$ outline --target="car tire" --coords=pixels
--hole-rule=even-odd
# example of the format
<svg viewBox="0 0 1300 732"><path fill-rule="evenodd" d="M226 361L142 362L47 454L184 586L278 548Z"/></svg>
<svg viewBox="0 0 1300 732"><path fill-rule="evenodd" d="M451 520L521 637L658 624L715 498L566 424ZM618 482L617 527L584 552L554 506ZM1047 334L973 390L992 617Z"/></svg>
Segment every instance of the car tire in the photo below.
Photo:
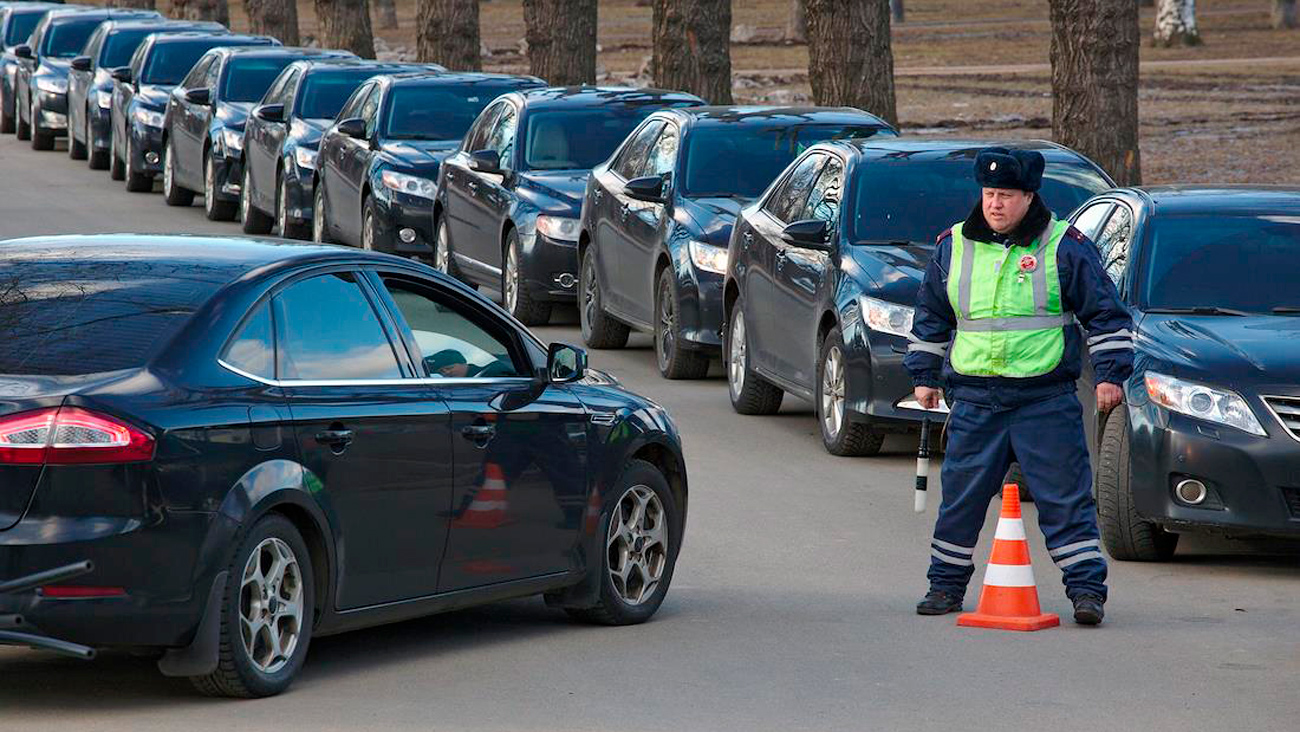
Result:
<svg viewBox="0 0 1300 732"><path fill-rule="evenodd" d="M433 265L435 269L455 279L461 280L459 269L456 264L445 216L445 214L438 218L435 229L434 252L434 258Z"/></svg>
<svg viewBox="0 0 1300 732"><path fill-rule="evenodd" d="M840 328L836 326L827 333L822 342L818 362L814 403L815 411L825 449L834 456L868 456L878 454L883 443L884 434L850 418L847 407L847 397L849 389L847 369L847 358Z"/></svg>
<svg viewBox="0 0 1300 732"><path fill-rule="evenodd" d="M240 199L240 219L242 231L247 234L260 235L268 234L274 225L274 219L257 208L252 203L250 166L245 164Z"/></svg>
<svg viewBox="0 0 1300 732"><path fill-rule="evenodd" d="M227 570L227 581L221 607L219 661L216 670L204 676L191 677L191 682L201 692L209 696L250 698L274 696L286 690L303 665L311 639L314 621L314 578L308 548L295 526L284 516L272 513L261 518L243 538ZM259 623L250 635L246 630L251 621ZM271 640L275 642L274 649L266 647Z"/></svg>
<svg viewBox="0 0 1300 732"><path fill-rule="evenodd" d="M313 242L322 243L334 243L334 239L330 234L328 226L328 212L324 195L323 184L318 183L314 189L312 235Z"/></svg>
<svg viewBox="0 0 1300 732"><path fill-rule="evenodd" d="M11 134L15 132L16 124L15 115L4 114L2 110L2 104L0 104L0 134Z"/></svg>
<svg viewBox="0 0 1300 732"><path fill-rule="evenodd" d="M745 334L745 319L742 301L738 298L733 304L728 318L727 335L724 345L724 355L730 398L733 408L737 413L747 415L774 415L779 409L784 396L784 391L762 378L749 367L749 350Z"/></svg>
<svg viewBox="0 0 1300 732"><path fill-rule="evenodd" d="M30 110L31 146L32 149L38 151L46 151L53 150L55 137L53 133L42 131L40 126L36 108L34 102Z"/></svg>
<svg viewBox="0 0 1300 732"><path fill-rule="evenodd" d="M125 166L125 189L130 192L148 192L152 190L153 184L153 177L146 173L136 171L133 165L133 141L129 135L126 143Z"/></svg>
<svg viewBox="0 0 1300 732"><path fill-rule="evenodd" d="M372 196L368 195L364 198L362 205L362 220L361 245L364 250L371 251L393 252L394 248L393 244L384 237L379 230L379 221L377 209Z"/></svg>
<svg viewBox="0 0 1300 732"><path fill-rule="evenodd" d="M283 170L278 170L277 175L276 224L281 237L286 239L307 240L311 238L311 230L309 225L291 220L288 213L288 180L283 174Z"/></svg>
<svg viewBox="0 0 1300 732"><path fill-rule="evenodd" d="M110 141L109 156L110 154L110 178L115 181L122 181L125 177L125 166L121 158L117 153L117 147L114 133Z"/></svg>
<svg viewBox="0 0 1300 732"><path fill-rule="evenodd" d="M86 137L87 160L88 168L92 170L103 170L109 167L108 151L95 150L93 142L93 132L88 118L87 122Z"/></svg>
<svg viewBox="0 0 1300 732"><path fill-rule="evenodd" d="M501 282L502 304L514 317L529 327L548 324L552 311L552 303L536 301L524 285L521 270L518 232L512 227L507 233L503 249L505 265L502 269Z"/></svg>
<svg viewBox="0 0 1300 732"><path fill-rule="evenodd" d="M680 327L680 303L677 293L673 267L666 267L659 272L655 293L654 346L658 368L664 378L675 380L700 379L707 377L709 360L705 354L690 349L683 342Z"/></svg>
<svg viewBox="0 0 1300 732"><path fill-rule="evenodd" d="M84 141L78 141L70 124L69 127L69 136L68 153L71 160L86 160L88 155L88 148L91 138L91 124L89 111L86 111L83 129Z"/></svg>
<svg viewBox="0 0 1300 732"><path fill-rule="evenodd" d="M167 205L180 207L191 206L195 197L195 193L181 186L175 181L174 156L173 142L169 139L165 144L164 149L163 174L163 189L164 199Z"/></svg>
<svg viewBox="0 0 1300 732"><path fill-rule="evenodd" d="M204 180L204 208L206 217L212 221L231 221L235 219L237 212L237 203L219 200L216 188L215 164L209 151L205 151L203 158Z"/></svg>
<svg viewBox="0 0 1300 732"><path fill-rule="evenodd" d="M21 108L19 105L19 100L15 99L16 132L16 136L19 141L27 141L31 139L31 125L30 121L25 121L21 112Z"/></svg>
<svg viewBox="0 0 1300 732"><path fill-rule="evenodd" d="M653 464L640 460L631 460L619 478L601 517L599 536L605 550L589 570L601 572L598 599L593 607L566 609L570 615L585 622L615 626L641 623L650 619L660 606L669 588L681 541L683 518L666 478ZM657 575L652 584L645 581L650 575ZM640 567L644 572L632 573L633 567Z"/></svg>
<svg viewBox="0 0 1300 732"><path fill-rule="evenodd" d="M595 261L595 256L589 247L585 252L580 263L579 292L579 311L581 332L585 344L592 349L612 349L623 348L627 343L630 333L630 327L605 313L603 306L603 294Z"/></svg>
<svg viewBox="0 0 1300 732"><path fill-rule="evenodd" d="M1113 410L1106 421L1099 449L1098 469L1095 484L1101 537L1108 554L1116 560L1159 562L1171 560L1180 535L1163 530L1160 526L1142 519L1135 509L1131 489L1131 473L1127 411L1123 404Z"/></svg>

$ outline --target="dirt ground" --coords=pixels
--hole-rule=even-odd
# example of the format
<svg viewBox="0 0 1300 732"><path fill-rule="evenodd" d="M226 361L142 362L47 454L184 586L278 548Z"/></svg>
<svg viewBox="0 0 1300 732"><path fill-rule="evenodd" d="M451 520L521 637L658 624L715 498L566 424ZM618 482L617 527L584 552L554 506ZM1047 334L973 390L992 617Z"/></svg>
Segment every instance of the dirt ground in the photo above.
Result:
<svg viewBox="0 0 1300 732"><path fill-rule="evenodd" d="M1300 183L1300 30L1283 31L1270 28L1271 0L1201 0L1196 7L1205 45L1193 48L1142 48L1140 101L1142 166L1144 183ZM893 29L899 121L906 132L985 138L1050 138L1049 5L1043 0L906 0L907 19ZM737 102L801 103L809 101L806 46L782 40L790 0L734 0L732 60ZM611 83L647 83L644 73L650 54L651 8L637 6L635 0L600 0L598 65L602 80ZM524 34L521 0L487 0L481 4L482 39L491 54L483 59L486 70L527 71L519 43ZM376 30L382 53L403 56L411 54L415 35L415 0L398 0L399 28ZM300 0L300 26L307 37L316 31L311 0ZM233 26L244 27L241 0L230 0ZM1154 25L1152 9L1142 9L1144 36Z"/></svg>

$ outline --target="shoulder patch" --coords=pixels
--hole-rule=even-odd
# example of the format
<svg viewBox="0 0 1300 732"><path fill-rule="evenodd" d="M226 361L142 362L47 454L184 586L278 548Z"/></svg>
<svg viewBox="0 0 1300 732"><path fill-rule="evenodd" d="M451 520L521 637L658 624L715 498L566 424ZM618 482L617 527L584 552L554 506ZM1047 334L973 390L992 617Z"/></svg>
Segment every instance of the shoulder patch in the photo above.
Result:
<svg viewBox="0 0 1300 732"><path fill-rule="evenodd" d="M952 227L948 227L937 236L935 241L936 245L940 244L943 240L951 235L952 231Z"/></svg>
<svg viewBox="0 0 1300 732"><path fill-rule="evenodd" d="M1071 238L1081 243L1088 241L1087 237L1075 227L1071 224L1067 229L1064 235L1066 237Z"/></svg>

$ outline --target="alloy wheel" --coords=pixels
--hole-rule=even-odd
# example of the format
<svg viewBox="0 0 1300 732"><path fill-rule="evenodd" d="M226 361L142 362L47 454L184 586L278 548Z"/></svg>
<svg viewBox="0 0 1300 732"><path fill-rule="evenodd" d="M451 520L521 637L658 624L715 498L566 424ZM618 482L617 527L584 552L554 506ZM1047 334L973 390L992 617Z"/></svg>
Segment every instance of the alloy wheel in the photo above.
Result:
<svg viewBox="0 0 1300 732"><path fill-rule="evenodd" d="M734 314L729 341L728 358L728 380L733 396L737 396L742 392L744 385L747 355L745 325L743 310L737 308Z"/></svg>
<svg viewBox="0 0 1300 732"><path fill-rule="evenodd" d="M248 659L262 673L271 674L280 670L293 657L303 630L303 581L297 557L287 543L278 538L270 537L261 542L252 552L245 566L241 582L239 606L241 636Z"/></svg>
<svg viewBox="0 0 1300 732"><path fill-rule="evenodd" d="M247 222L250 213L251 205L251 195L250 166L245 166L241 189L240 202L240 222Z"/></svg>
<svg viewBox="0 0 1300 732"><path fill-rule="evenodd" d="M592 329L597 318L600 314L598 310L598 287L592 253L588 252L583 259L582 269L580 273L582 290L581 297L581 327L584 337L590 339Z"/></svg>
<svg viewBox="0 0 1300 732"><path fill-rule="evenodd" d="M504 282L503 303L509 312L514 313L517 305L519 284L517 280L519 275L516 248L510 245L507 250L506 268Z"/></svg>
<svg viewBox="0 0 1300 732"><path fill-rule="evenodd" d="M664 369L674 356L676 345L676 315L675 300L671 288L661 286L658 298L658 327L655 331L656 350L660 368Z"/></svg>
<svg viewBox="0 0 1300 732"><path fill-rule="evenodd" d="M204 199L205 209L210 215L213 211L215 206L216 200L215 186L216 182L215 175L215 166L213 163L211 155L206 155L204 159L204 166L205 186Z"/></svg>
<svg viewBox="0 0 1300 732"><path fill-rule="evenodd" d="M318 243L322 243L325 241L326 221L326 211L324 194L319 185L314 194L314 201L312 226L313 240Z"/></svg>
<svg viewBox="0 0 1300 732"><path fill-rule="evenodd" d="M839 346L833 346L829 349L823 368L820 401L822 419L827 435L833 438L838 435L843 426L845 402L845 383L843 354Z"/></svg>
<svg viewBox="0 0 1300 732"><path fill-rule="evenodd" d="M164 148L163 175L163 188L164 196L171 198L174 193L174 179L172 145L169 140Z"/></svg>
<svg viewBox="0 0 1300 732"><path fill-rule="evenodd" d="M362 249L369 251L373 251L375 242L374 227L375 224L373 214L367 210L363 216L362 237Z"/></svg>
<svg viewBox="0 0 1300 732"><path fill-rule="evenodd" d="M276 224L279 231L279 235L283 238L288 238L287 232L289 227L288 214L288 184L287 179L280 173L276 208L277 220Z"/></svg>
<svg viewBox="0 0 1300 732"><path fill-rule="evenodd" d="M445 223L440 222L437 229L435 245L435 268L445 274L451 274L451 268L450 263L451 257L447 231Z"/></svg>
<svg viewBox="0 0 1300 732"><path fill-rule="evenodd" d="M640 484L629 488L619 500L610 519L607 537L607 558L608 572L612 585L622 601L629 605L638 605L650 598L658 587L667 566L669 540L666 511L657 494L648 485Z"/></svg>

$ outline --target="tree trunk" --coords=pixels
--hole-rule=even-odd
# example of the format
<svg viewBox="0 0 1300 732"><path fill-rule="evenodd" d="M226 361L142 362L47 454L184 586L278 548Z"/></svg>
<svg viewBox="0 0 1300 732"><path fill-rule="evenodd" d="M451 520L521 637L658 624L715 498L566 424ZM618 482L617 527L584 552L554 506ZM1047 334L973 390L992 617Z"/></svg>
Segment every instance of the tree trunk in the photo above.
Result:
<svg viewBox="0 0 1300 732"><path fill-rule="evenodd" d="M1120 186L1139 185L1140 180L1138 97L1139 22L1137 5L1131 0L1050 0L1053 109L1053 135L1056 141L1090 158L1110 174Z"/></svg>
<svg viewBox="0 0 1300 732"><path fill-rule="evenodd" d="M105 4L110 7L156 10L156 0L108 0Z"/></svg>
<svg viewBox="0 0 1300 732"><path fill-rule="evenodd" d="M396 0L374 0L375 11L378 19L378 27L385 29L395 29L399 26L396 5Z"/></svg>
<svg viewBox="0 0 1300 732"><path fill-rule="evenodd" d="M1159 0L1153 41L1155 45L1166 47L1175 45L1194 46L1203 44L1195 19L1195 0Z"/></svg>
<svg viewBox="0 0 1300 732"><path fill-rule="evenodd" d="M482 69L479 12L478 2L474 0L418 0L417 34L418 55L421 61L437 63L455 71L478 71Z"/></svg>
<svg viewBox="0 0 1300 732"><path fill-rule="evenodd" d="M655 0L653 15L652 56L652 74L655 87L682 90L698 96L713 104L732 104L730 45L731 13L731 0Z"/></svg>
<svg viewBox="0 0 1300 732"><path fill-rule="evenodd" d="M297 13L297 4L295 0L244 0L244 8L249 20L251 33L268 35L277 38L287 46L297 46L300 42L299 24Z"/></svg>
<svg viewBox="0 0 1300 732"><path fill-rule="evenodd" d="M1155 7L1155 0L1138 0L1139 7Z"/></svg>
<svg viewBox="0 0 1300 732"><path fill-rule="evenodd" d="M784 40L795 43L805 43L807 39L807 29L805 5L805 0L791 0L787 24L783 36Z"/></svg>
<svg viewBox="0 0 1300 732"><path fill-rule="evenodd" d="M526 25L526 42L531 74L540 77L557 86L593 84L596 78L597 0L523 0L523 12Z"/></svg>
<svg viewBox="0 0 1300 732"><path fill-rule="evenodd" d="M360 57L370 59L375 58L374 43L370 19L368 0L315 0L315 8L320 29L319 40L321 47L350 51Z"/></svg>
<svg viewBox="0 0 1300 732"><path fill-rule="evenodd" d="M890 6L892 21L898 23L903 23L905 20L904 0L890 0Z"/></svg>
<svg viewBox="0 0 1300 732"><path fill-rule="evenodd" d="M1297 4L1296 0L1274 0L1274 7L1272 17L1272 24L1274 28L1281 29L1293 29L1297 27Z"/></svg>
<svg viewBox="0 0 1300 732"><path fill-rule="evenodd" d="M897 120L888 0L807 0L807 13L809 44L809 78L815 103L824 106L853 106L872 113L896 126Z"/></svg>
<svg viewBox="0 0 1300 732"><path fill-rule="evenodd" d="M184 20L193 20L216 21L228 26L230 21L227 0L171 0L171 14L174 18Z"/></svg>

